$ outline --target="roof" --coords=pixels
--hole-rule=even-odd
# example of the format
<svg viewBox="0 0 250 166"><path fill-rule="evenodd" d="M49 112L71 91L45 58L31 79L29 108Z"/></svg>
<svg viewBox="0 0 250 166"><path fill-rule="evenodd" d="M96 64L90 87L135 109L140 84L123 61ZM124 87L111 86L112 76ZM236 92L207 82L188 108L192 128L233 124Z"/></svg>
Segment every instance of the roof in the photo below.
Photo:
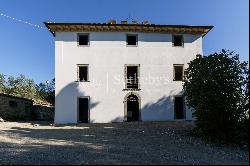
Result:
<svg viewBox="0 0 250 166"><path fill-rule="evenodd" d="M0 92L0 96L8 97L11 98L21 100L30 101L28 102L33 102L33 100L27 98L16 96L11 95L4 93Z"/></svg>
<svg viewBox="0 0 250 166"><path fill-rule="evenodd" d="M8 94L1 92L0 93L0 98L2 96L14 99L23 100L31 102L35 105L46 106L51 107L52 105L52 104L46 101L32 99L21 97Z"/></svg>
<svg viewBox="0 0 250 166"><path fill-rule="evenodd" d="M92 32L90 31L97 32L137 32L156 33L160 33L191 34L200 34L204 37L213 27L214 26L202 26L180 25L167 25L145 24L121 24L99 23L60 23L44 22L45 25L54 36L56 32L78 32L85 31Z"/></svg>

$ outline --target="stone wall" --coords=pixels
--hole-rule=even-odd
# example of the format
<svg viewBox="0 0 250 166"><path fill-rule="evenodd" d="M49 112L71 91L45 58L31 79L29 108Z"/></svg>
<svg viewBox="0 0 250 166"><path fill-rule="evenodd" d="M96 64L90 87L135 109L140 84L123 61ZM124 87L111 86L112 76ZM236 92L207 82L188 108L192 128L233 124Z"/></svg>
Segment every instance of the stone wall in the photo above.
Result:
<svg viewBox="0 0 250 166"><path fill-rule="evenodd" d="M33 105L33 110L32 114L33 120L42 121L53 121L54 119L54 107L48 106L37 105Z"/></svg>
<svg viewBox="0 0 250 166"><path fill-rule="evenodd" d="M32 120L31 115L33 107L33 101L28 99L22 98L0 93L0 117L5 120L10 121L19 121Z"/></svg>
<svg viewBox="0 0 250 166"><path fill-rule="evenodd" d="M40 103L38 104L29 99L14 96L6 94L0 93L0 117L1 121L49 121L53 121L54 119L54 107L49 105L44 105Z"/></svg>

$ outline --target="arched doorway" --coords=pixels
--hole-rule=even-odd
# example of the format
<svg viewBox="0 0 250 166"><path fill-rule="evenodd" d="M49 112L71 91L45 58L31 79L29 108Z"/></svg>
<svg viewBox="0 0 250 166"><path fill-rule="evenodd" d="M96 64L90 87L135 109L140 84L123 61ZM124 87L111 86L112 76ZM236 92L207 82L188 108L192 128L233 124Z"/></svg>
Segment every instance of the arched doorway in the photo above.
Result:
<svg viewBox="0 0 250 166"><path fill-rule="evenodd" d="M138 95L131 93L132 94L128 94L125 98L125 117L126 121L130 122L131 121L140 121L140 99Z"/></svg>

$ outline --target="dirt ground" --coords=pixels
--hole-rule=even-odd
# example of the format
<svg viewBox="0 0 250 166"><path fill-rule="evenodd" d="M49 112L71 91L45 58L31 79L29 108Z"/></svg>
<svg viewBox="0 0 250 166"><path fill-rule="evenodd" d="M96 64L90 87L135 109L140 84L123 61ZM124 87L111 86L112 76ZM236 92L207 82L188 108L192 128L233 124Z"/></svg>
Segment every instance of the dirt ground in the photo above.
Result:
<svg viewBox="0 0 250 166"><path fill-rule="evenodd" d="M192 126L192 122L148 122L126 123L102 124L88 124L61 126L56 127L51 124L44 122L19 123L15 122L0 122L0 165L5 164L33 164L37 165L46 164L133 164L240 164L249 165L249 149L247 148L228 146L217 146L213 144L209 144L196 137L191 136L189 133Z"/></svg>

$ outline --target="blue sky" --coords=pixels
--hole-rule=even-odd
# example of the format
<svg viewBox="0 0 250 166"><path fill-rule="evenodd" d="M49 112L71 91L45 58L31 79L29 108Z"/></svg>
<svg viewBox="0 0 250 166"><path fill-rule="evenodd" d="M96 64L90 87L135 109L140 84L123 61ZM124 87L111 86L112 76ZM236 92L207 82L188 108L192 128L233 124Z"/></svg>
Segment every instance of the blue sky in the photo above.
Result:
<svg viewBox="0 0 250 166"><path fill-rule="evenodd" d="M145 0L68 0L0 0L0 12L13 17L27 21L42 26L44 21L61 22L106 22L110 19L115 19L119 21L127 18L129 13L133 19L140 21L147 20L151 23L158 24L204 25L215 25L214 29L203 39L203 49L205 55L219 51L224 48L233 50L240 55L241 60L249 60L249 4L249 0L153 0L149 1ZM36 83L52 79L54 76L54 37L46 30L35 27L13 20L0 16L0 72L8 76L11 75L15 76L23 74L30 78L34 79Z"/></svg>

